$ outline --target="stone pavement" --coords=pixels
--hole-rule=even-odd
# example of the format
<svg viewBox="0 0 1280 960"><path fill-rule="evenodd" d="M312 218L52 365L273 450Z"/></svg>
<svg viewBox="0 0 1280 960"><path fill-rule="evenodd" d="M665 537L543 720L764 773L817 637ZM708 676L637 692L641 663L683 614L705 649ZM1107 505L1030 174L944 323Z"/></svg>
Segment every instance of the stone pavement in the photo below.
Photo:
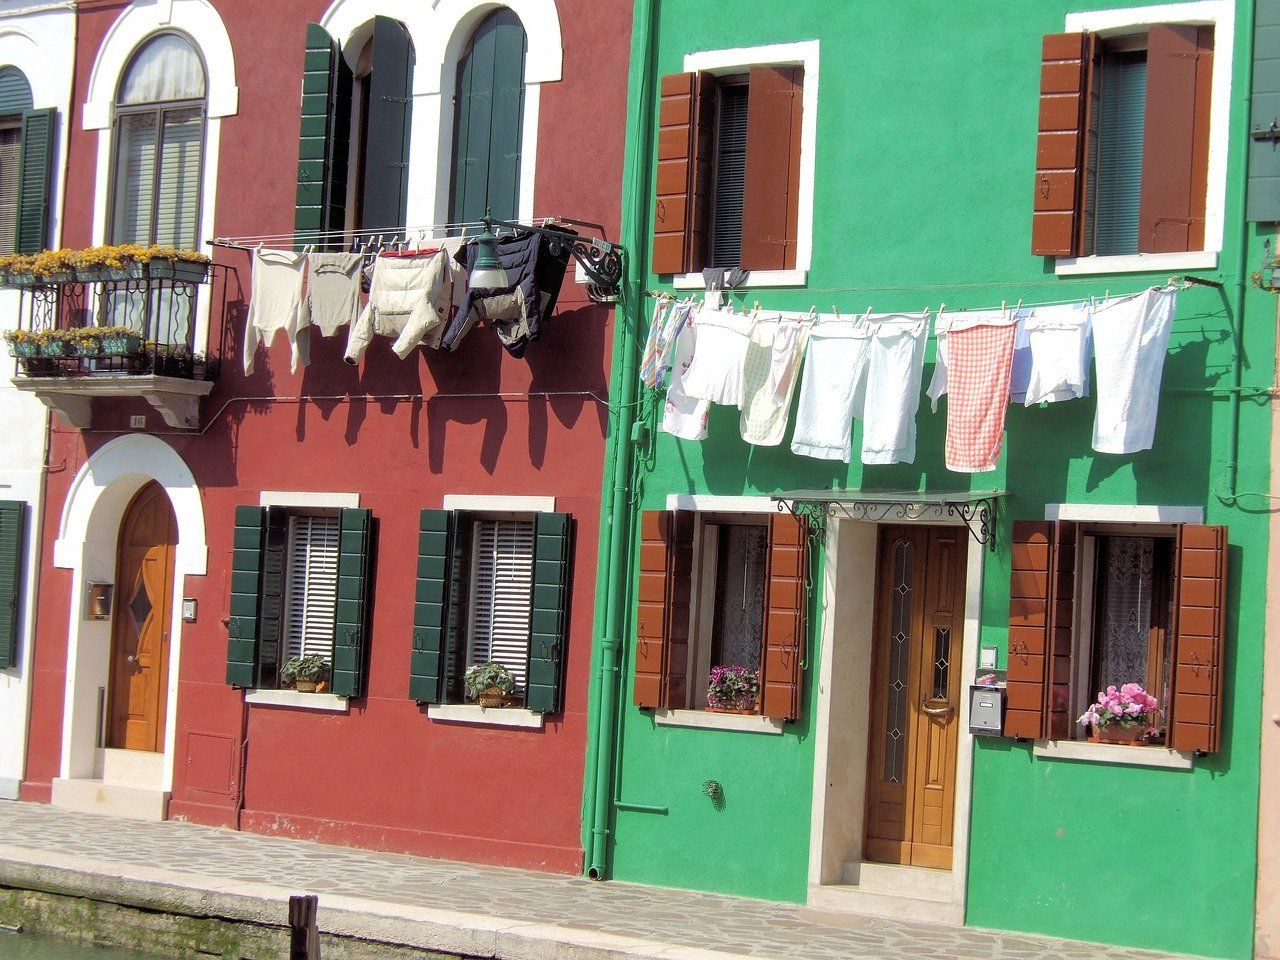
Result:
<svg viewBox="0 0 1280 960"><path fill-rule="evenodd" d="M94 899L145 906L179 901L208 915L279 924L289 893L318 893L321 931L477 957L517 960L619 960L638 957L677 960L726 960L731 957L784 958L791 960L938 960L955 957L977 960L1148 960L1169 955L1025 935L866 917L835 917L794 906L725 896L369 852L173 822L147 823L60 811L41 805L0 801L0 885L72 892Z"/></svg>

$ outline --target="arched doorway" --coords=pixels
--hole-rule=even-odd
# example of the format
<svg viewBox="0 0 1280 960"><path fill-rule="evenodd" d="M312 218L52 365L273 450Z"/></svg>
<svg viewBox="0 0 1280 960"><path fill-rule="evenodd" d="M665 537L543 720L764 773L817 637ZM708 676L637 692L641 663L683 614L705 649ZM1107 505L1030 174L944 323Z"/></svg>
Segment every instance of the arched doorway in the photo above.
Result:
<svg viewBox="0 0 1280 960"><path fill-rule="evenodd" d="M154 752L164 751L168 680L169 644L173 605L175 549L177 542L177 526L173 508L163 488L152 480L137 493L126 510L120 526L111 649L106 747Z"/></svg>

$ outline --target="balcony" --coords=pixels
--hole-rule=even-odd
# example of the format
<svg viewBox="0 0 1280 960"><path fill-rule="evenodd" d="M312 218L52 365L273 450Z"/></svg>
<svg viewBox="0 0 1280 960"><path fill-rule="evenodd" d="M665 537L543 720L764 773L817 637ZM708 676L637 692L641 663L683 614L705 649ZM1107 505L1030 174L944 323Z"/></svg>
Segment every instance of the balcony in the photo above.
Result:
<svg viewBox="0 0 1280 960"><path fill-rule="evenodd" d="M194 347L200 300L210 269L209 263L159 257L106 265L92 264L35 272L10 266L3 275L3 285L18 292L18 324L5 335L17 368L12 381L17 388L36 396L69 426L91 428L95 404L115 398L139 398L151 403L171 429L193 429L199 426L199 400L213 389L214 366ZM68 261L79 254L56 251Z"/></svg>

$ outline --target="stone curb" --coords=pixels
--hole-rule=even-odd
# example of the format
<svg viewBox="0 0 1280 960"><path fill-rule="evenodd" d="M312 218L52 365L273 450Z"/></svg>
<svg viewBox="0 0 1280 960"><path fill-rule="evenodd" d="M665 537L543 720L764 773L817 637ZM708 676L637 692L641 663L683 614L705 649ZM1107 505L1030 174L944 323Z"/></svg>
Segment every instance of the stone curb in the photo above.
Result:
<svg viewBox="0 0 1280 960"><path fill-rule="evenodd" d="M487 960L739 960L743 955L559 926L320 892L318 923L322 934L429 950ZM283 928L289 895L309 892L262 883L244 884L167 869L130 865L0 844L0 885L105 902L153 911ZM753 960L772 960L765 954L752 954Z"/></svg>

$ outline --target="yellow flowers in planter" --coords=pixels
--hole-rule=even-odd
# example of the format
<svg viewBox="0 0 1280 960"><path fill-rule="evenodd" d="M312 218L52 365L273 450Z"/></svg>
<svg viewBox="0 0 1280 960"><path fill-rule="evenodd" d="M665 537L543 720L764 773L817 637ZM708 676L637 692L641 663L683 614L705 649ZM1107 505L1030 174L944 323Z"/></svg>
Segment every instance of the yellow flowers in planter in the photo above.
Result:
<svg viewBox="0 0 1280 960"><path fill-rule="evenodd" d="M157 260L175 263L210 264L210 257L193 250L186 250L164 245L145 246L132 244L98 246L79 250L65 249L49 250L33 255L16 254L0 256L0 271L10 274L31 273L41 277L46 277L72 273L78 270L110 269L118 271L136 263L146 263Z"/></svg>

